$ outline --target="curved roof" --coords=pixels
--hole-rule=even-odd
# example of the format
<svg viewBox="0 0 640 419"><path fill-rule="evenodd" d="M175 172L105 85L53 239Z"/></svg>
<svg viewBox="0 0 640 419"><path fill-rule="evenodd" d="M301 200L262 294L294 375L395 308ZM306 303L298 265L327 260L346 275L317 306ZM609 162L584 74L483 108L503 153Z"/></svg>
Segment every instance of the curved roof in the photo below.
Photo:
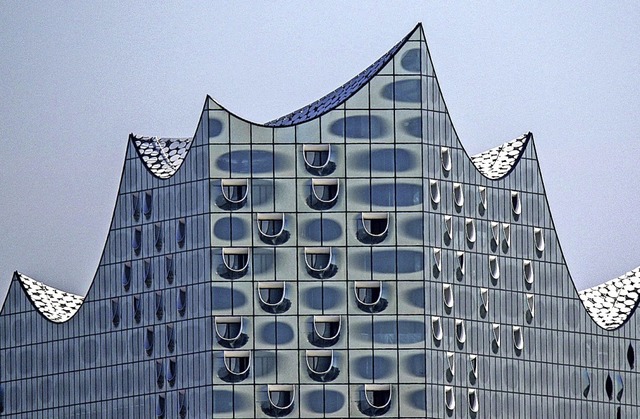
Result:
<svg viewBox="0 0 640 419"><path fill-rule="evenodd" d="M415 32L421 28L421 24L418 24L411 32L385 54L359 74L337 89L321 98L306 106L279 118L266 123L265 125L274 127L295 125L305 122L323 114L335 108L344 102L374 77L393 57L404 44Z"/></svg>
<svg viewBox="0 0 640 419"><path fill-rule="evenodd" d="M623 325L635 310L638 304L640 292L640 267L635 269L621 276L591 288L579 292L579 296L588 313L597 324L603 328L609 330L613 330Z"/></svg>
<svg viewBox="0 0 640 419"><path fill-rule="evenodd" d="M30 301L40 314L49 320L55 323L62 323L67 321L76 314L84 301L84 297L74 294L62 291L35 280L19 272L15 272L15 277L20 283Z"/></svg>
<svg viewBox="0 0 640 419"><path fill-rule="evenodd" d="M511 141L471 157L472 162L481 174L488 178L493 180L501 178L507 175L516 165L525 149L528 142L532 135L530 132Z"/></svg>
<svg viewBox="0 0 640 419"><path fill-rule="evenodd" d="M148 170L155 176L161 179L168 179L176 173L182 164L192 144L192 138L169 138L147 137L138 137L130 133L130 138L140 158L144 163Z"/></svg>

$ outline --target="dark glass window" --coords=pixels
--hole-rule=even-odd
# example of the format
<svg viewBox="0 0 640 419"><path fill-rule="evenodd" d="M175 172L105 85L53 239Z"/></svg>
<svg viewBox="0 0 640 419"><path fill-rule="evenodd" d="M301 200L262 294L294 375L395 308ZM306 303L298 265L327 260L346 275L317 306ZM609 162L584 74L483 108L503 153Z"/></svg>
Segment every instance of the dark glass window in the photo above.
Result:
<svg viewBox="0 0 640 419"><path fill-rule="evenodd" d="M163 245L163 235L162 226L160 223L156 223L155 225L154 223L154 239L156 250L159 251L162 249Z"/></svg>
<svg viewBox="0 0 640 419"><path fill-rule="evenodd" d="M143 208L143 212L146 218L149 219L152 213L153 207L153 195L152 191L147 191L144 193Z"/></svg>
<svg viewBox="0 0 640 419"><path fill-rule="evenodd" d="M121 313L120 308L120 304L118 300L119 299L112 299L111 302L111 311L112 323L116 328L120 323Z"/></svg>
<svg viewBox="0 0 640 419"><path fill-rule="evenodd" d="M133 297L133 316L136 323L138 323L141 321L142 311L142 305L141 296L137 295Z"/></svg>
<svg viewBox="0 0 640 419"><path fill-rule="evenodd" d="M157 291L155 294L156 315L156 316L159 321L163 318L164 312L164 301L163 296L161 291Z"/></svg>
<svg viewBox="0 0 640 419"><path fill-rule="evenodd" d="M176 232L176 241L179 247L183 247L185 243L186 237L186 218L182 218L178 220Z"/></svg>
<svg viewBox="0 0 640 419"><path fill-rule="evenodd" d="M182 287L178 289L177 304L177 310L180 315L184 315L186 311L187 298L186 294L187 292L186 287Z"/></svg>
<svg viewBox="0 0 640 419"><path fill-rule="evenodd" d="M151 355L153 351L154 343L154 332L153 328L150 327L146 329L144 340L144 348L147 354L147 355Z"/></svg>
<svg viewBox="0 0 640 419"><path fill-rule="evenodd" d="M127 291L128 291L130 287L131 277L131 264L130 262L126 262L123 266L122 271L121 281L123 288Z"/></svg>

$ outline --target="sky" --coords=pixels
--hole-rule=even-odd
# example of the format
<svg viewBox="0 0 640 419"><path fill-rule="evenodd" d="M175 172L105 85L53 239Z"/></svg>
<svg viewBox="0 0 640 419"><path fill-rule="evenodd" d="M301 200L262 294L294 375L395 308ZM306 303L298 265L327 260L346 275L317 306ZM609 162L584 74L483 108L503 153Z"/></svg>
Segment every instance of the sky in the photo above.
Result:
<svg viewBox="0 0 640 419"><path fill-rule="evenodd" d="M14 269L57 288L84 295L92 280L105 242L117 193L128 135L193 136L206 93L249 121L265 122L308 104L344 83L381 56L421 20L447 106L460 139L470 154L476 154L532 130L554 221L569 268L578 290L604 282L640 265L640 224L637 210L640 203L640 143L640 2L440 2L304 2L292 1L250 2L136 2L132 4L105 2L0 2L0 205L0 302L4 299Z"/></svg>

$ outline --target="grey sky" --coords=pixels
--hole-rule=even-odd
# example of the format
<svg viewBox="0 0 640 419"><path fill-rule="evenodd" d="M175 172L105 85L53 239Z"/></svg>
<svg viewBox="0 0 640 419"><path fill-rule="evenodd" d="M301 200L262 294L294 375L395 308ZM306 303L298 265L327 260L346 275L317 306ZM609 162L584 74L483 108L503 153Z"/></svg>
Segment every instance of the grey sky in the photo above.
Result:
<svg viewBox="0 0 640 419"><path fill-rule="evenodd" d="M639 178L640 80L640 2L492 3L490 8L474 3L389 2L385 7L377 3L305 2L223 3L141 3L113 6L108 2L16 2L0 1L0 161L0 301L15 269L53 286L84 295L93 277L107 234L119 182L128 133L170 136L192 136L207 92L232 111L259 123L287 113L332 91L382 55L422 20L436 70L454 124L468 152L475 154L532 130L534 134L553 215L566 258L578 289L603 282L640 265Z"/></svg>

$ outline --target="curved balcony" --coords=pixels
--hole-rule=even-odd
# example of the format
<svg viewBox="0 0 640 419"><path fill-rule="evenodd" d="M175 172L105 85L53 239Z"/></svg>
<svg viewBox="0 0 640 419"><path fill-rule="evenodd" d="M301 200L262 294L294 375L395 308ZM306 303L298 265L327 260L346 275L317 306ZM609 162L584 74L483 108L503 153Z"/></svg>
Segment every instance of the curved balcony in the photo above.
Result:
<svg viewBox="0 0 640 419"><path fill-rule="evenodd" d="M360 219L361 223L357 233L357 238L362 242L366 244L376 244L381 242L386 238L389 227L389 212L363 212Z"/></svg>
<svg viewBox="0 0 640 419"><path fill-rule="evenodd" d="M328 278L336 274L337 268L333 263L333 252L331 247L305 247L304 252L304 256L307 272L312 276L321 279Z"/></svg>
<svg viewBox="0 0 640 419"><path fill-rule="evenodd" d="M311 193L308 199L308 205L312 208L318 210L324 210L332 208L336 204L339 193L339 180L335 178L331 179L325 178L313 178L311 181Z"/></svg>
<svg viewBox="0 0 640 419"><path fill-rule="evenodd" d="M333 345L337 342L340 336L341 328L341 317L337 315L317 315L313 317L313 332L311 341L315 346L325 347Z"/></svg>
<svg viewBox="0 0 640 419"><path fill-rule="evenodd" d="M236 210L241 208L246 204L249 190L249 183L248 179L222 179L221 182L222 198L217 202L219 207L226 210Z"/></svg>
<svg viewBox="0 0 640 419"><path fill-rule="evenodd" d="M308 372L310 377L316 381L323 382L327 382L336 378L338 370L334 365L334 354L333 350L307 350L305 355Z"/></svg>
<svg viewBox="0 0 640 419"><path fill-rule="evenodd" d="M249 248L238 248L230 247L228 248L222 248L222 258L225 270L226 270L226 277L232 279L238 278L246 274L249 263Z"/></svg>
<svg viewBox="0 0 640 419"><path fill-rule="evenodd" d="M281 244L287 241L289 237L288 233L285 229L285 213L258 213L256 220L260 238L264 243L275 245Z"/></svg>
<svg viewBox="0 0 640 419"><path fill-rule="evenodd" d="M308 144L303 146L303 157L307 171L315 175L323 176L329 174L335 170L335 165L331 160L331 144Z"/></svg>
<svg viewBox="0 0 640 419"><path fill-rule="evenodd" d="M271 313L282 313L286 311L290 308L291 303L286 297L286 285L284 281L271 281L267 282L258 282L258 295L262 309Z"/></svg>
<svg viewBox="0 0 640 419"><path fill-rule="evenodd" d="M392 398L392 390L390 384L364 384L364 400L361 401L360 406L360 411L366 415L377 416L385 414L389 409Z"/></svg>
<svg viewBox="0 0 640 419"><path fill-rule="evenodd" d="M237 348L243 346L248 339L245 333L244 335L243 319L241 316L230 316L226 317L216 317L214 322L215 324L215 331L218 343L224 347L233 348Z"/></svg>
<svg viewBox="0 0 640 419"><path fill-rule="evenodd" d="M228 382L238 382L243 380L248 376L251 365L251 351L235 351L225 350L223 354L224 367L224 371L220 374L222 379Z"/></svg>
<svg viewBox="0 0 640 419"><path fill-rule="evenodd" d="M367 281L355 281L354 288L357 305L362 311L373 313L382 311L387 305L387 301L382 298L382 281L374 281L371 280Z"/></svg>

